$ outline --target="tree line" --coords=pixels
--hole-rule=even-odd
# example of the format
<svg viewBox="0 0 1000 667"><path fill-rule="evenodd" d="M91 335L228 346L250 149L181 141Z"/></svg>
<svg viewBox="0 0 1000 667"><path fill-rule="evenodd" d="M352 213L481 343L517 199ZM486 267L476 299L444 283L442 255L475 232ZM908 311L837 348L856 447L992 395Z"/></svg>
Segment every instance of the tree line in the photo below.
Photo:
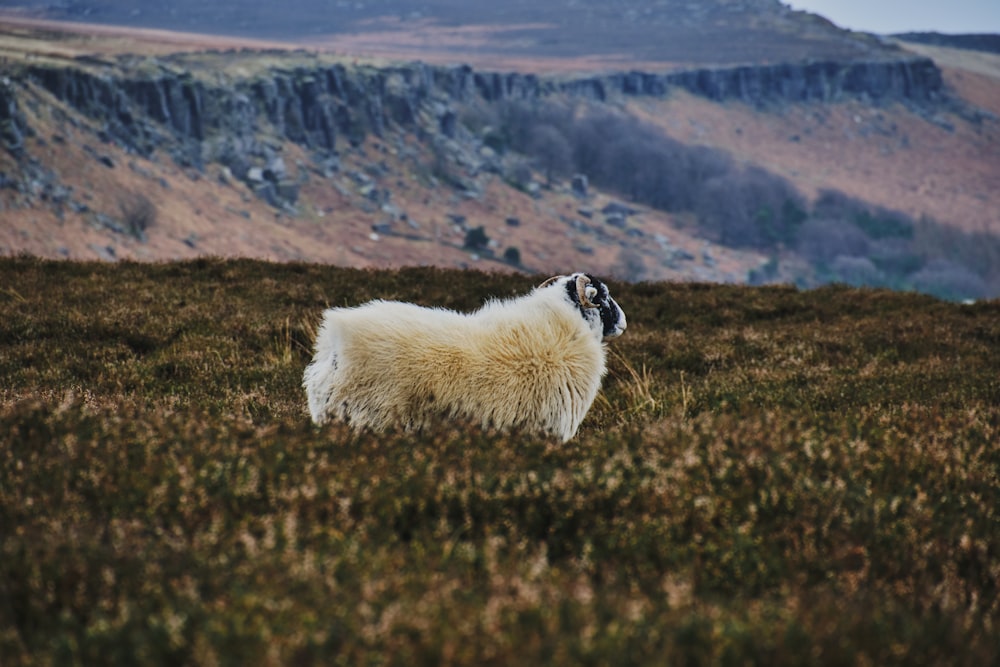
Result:
<svg viewBox="0 0 1000 667"><path fill-rule="evenodd" d="M578 173L586 175L592 184L640 204L671 213L691 213L707 236L727 246L754 249L775 254L791 251L809 262L813 274L802 281L809 283L837 282L900 289L914 289L950 299L981 298L1000 295L1000 238L992 234L962 232L925 217L916 219L903 213L870 204L833 190L824 190L812 204L787 179L754 165L741 164L721 149L685 144L664 134L660 129L624 112L602 105L543 99L469 108L464 118L468 127L480 135L485 144L499 153L517 153L528 157L533 167L549 182ZM751 278L767 280L766 272Z"/></svg>

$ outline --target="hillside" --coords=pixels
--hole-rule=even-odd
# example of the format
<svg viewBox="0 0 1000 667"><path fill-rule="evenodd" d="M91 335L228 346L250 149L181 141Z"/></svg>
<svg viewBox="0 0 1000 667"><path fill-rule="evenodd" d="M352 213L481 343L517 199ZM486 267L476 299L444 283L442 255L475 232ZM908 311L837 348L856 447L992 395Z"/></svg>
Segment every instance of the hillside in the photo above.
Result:
<svg viewBox="0 0 1000 667"><path fill-rule="evenodd" d="M996 665L1000 582L1000 303L956 305L917 295L868 290L611 283L612 293L629 316L629 331L611 344L610 375L576 439L564 445L525 435L482 433L455 423L423 434L374 435L308 425L300 379L320 310L382 296L463 309L531 288L531 277L450 270L361 271L313 264L202 260L180 263L89 263L2 258L0 267L0 636L4 667L46 664L159 665L396 665L765 664Z"/></svg>
<svg viewBox="0 0 1000 667"><path fill-rule="evenodd" d="M0 91L0 122L5 122L0 253L27 252L47 257L167 259L214 255L331 262L349 266L477 266L545 273L582 267L632 280L783 281L808 286L834 281L919 290L956 300L1000 295L1000 227L996 153L1000 131L1000 71L986 58L927 46L900 46L852 33L773 3L717 3L685 20L684 34L744 23L757 37L782 25L790 46L805 35L828 46L802 46L773 62L749 45L738 55L716 58L690 48L685 62L660 55L548 52L530 39L499 57L478 33L455 52L438 34L424 41L440 49L415 53L366 15L344 25L333 42L279 42L277 33L254 32L255 38L43 23L23 7L0 31L7 85ZM632 10L624 5L614 21L586 2L570 15L613 34ZM647 22L659 26L679 9L659 2ZM432 30L457 30L454 19L420 17ZM485 13L476 25L495 26L513 16ZM615 135L587 135L614 115ZM111 19L111 3L78 16ZM584 192L571 188L577 174L589 177ZM382 46L360 58L366 38ZM650 192L674 189L685 182L681 197ZM606 153L594 163L595 143ZM422 62L396 60L417 54Z"/></svg>
<svg viewBox="0 0 1000 667"><path fill-rule="evenodd" d="M912 44L918 44L987 53L1000 54L1000 35L994 34L965 34L953 35L934 32L911 32L894 35L896 39Z"/></svg>
<svg viewBox="0 0 1000 667"><path fill-rule="evenodd" d="M26 17L247 38L289 41L315 46L330 46L352 54L384 54L439 61L487 63L503 67L516 60L616 62L623 64L650 62L688 66L800 61L805 59L838 60L899 57L894 47L870 36L848 33L817 16L793 11L777 0L718 0L694 3L683 0L572 0L513 1L498 3L487 0L369 0L358 2L331 2L327 0L290 0L280 3L225 0L211 3L183 0L153 4L132 0L92 0L58 4L43 0L15 0L8 11Z"/></svg>
<svg viewBox="0 0 1000 667"><path fill-rule="evenodd" d="M24 134L23 151L0 154L8 180L1 244L6 252L27 251L41 256L157 259L217 255L322 261L355 266L394 266L402 264L470 265L482 259L494 267L546 271L586 264L605 273L615 273L630 253L657 237L664 253L648 277L683 278L694 274L710 280L741 280L762 256L709 244L662 212L645 211L632 222L643 227L642 238L610 225L589 236L571 226L583 210L593 217L616 197L596 190L583 198L571 194L565 181L550 188L534 183L526 158L491 156L475 138L442 136L441 119L453 123L460 109L447 89L414 92L426 109L402 119L382 115L383 72L401 72L404 87L431 71L414 64L396 68L329 55L281 51L163 55L160 60L114 55L114 48L135 49L137 43L117 44L113 38L79 41L75 33L43 33L44 52L32 26L8 31L9 70L25 88L27 103L18 104L18 88L6 88L16 135ZM181 94L157 86L185 87L191 78L212 88L235 99L238 86L257 96L256 81L266 76L278 95L299 95L288 72L336 71L353 82L348 107L313 112L329 125L323 138L304 140L265 108L249 110L266 116L249 120L248 137L227 136L227 110L214 106L215 119L195 119ZM152 203L156 219L131 232L123 208L137 197ZM468 230L484 226L493 244L485 248L463 249ZM280 166L286 197L281 199L262 175L271 165ZM141 97L145 83L178 107L152 111L156 98ZM111 65L125 85L115 92L101 89ZM474 85L466 68L442 69L443 76ZM105 106L108 94L140 107L136 110ZM520 263L491 261L510 248L519 250ZM87 61L96 46L111 47L104 60ZM516 188L507 172L529 169ZM121 126L136 114L143 117L141 129ZM217 156L236 144L238 155ZM178 41L167 41L167 52L179 49ZM212 143L201 141L205 132L213 132ZM173 114L163 128L163 113ZM200 50L211 44L195 41ZM706 249L712 265L703 261Z"/></svg>

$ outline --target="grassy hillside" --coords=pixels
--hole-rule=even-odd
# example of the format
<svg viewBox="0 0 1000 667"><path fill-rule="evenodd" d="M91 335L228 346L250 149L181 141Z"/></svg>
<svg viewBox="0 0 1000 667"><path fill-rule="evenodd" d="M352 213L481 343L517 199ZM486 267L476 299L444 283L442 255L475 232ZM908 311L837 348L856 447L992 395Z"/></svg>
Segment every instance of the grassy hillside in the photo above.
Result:
<svg viewBox="0 0 1000 667"><path fill-rule="evenodd" d="M956 301L1000 296L1000 189L996 146L1000 144L1000 89L986 54L949 55L944 89L932 61L890 51L917 69L883 69L876 58L834 75L848 63L803 64L802 59L774 60L762 68L710 68L682 74L637 59L551 69L501 63L466 41L462 54L476 51L475 70L349 57L353 50L281 49L166 33L95 36L83 28L4 21L0 28L0 106L7 117L0 153L0 255L25 253L52 258L169 261L219 255L327 263L364 268L426 265L543 271L586 265L594 272L632 281L690 279L708 282L790 282L806 288L829 282L920 291ZM777 3L740 1L712 5L745 12L757 6L790 20L799 15ZM590 1L577 8L585 16L625 11ZM674 44L648 16L657 43ZM701 6L672 0L652 13L667 16L667 5ZM731 40L702 38L710 51ZM457 54L431 39L453 65Z"/></svg>
<svg viewBox="0 0 1000 667"><path fill-rule="evenodd" d="M683 0L617 0L611 4L602 0L544 1L517 0L500 4L486 0L381 0L362 2L334 2L330 0L288 0L282 4L224 0L208 4L194 0L176 0L160 5L138 0L90 0L86 3L53 3L46 0L14 0L11 14L66 21L303 42L355 53L386 52L432 58L477 56L530 59L575 58L692 63L715 63L797 61L807 57L843 59L896 56L892 48L873 37L843 30L817 15L793 11L778 0L703 0L697 4Z"/></svg>
<svg viewBox="0 0 1000 667"><path fill-rule="evenodd" d="M1000 302L954 305L912 294L830 288L812 291L689 284L611 285L629 320L629 331L614 344L605 389L575 440L565 445L524 435L505 436L453 426L425 435L377 436L309 426L299 382L321 308L385 296L462 309L531 287L530 277L426 269L368 272L323 266L211 260L168 264L99 264L1 259L0 276L0 649L4 666L62 664L227 665L344 664L990 664L999 660L1000 597Z"/></svg>

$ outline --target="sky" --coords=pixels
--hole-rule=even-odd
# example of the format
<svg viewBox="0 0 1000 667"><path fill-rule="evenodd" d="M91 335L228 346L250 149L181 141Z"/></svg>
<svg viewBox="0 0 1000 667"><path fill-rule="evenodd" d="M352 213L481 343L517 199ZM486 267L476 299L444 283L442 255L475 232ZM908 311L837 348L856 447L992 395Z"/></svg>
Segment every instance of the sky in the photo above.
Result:
<svg viewBox="0 0 1000 667"><path fill-rule="evenodd" d="M932 31L946 33L1000 33L1000 0L786 0L786 4L793 8L820 14L841 27L854 30L884 34L913 31Z"/></svg>

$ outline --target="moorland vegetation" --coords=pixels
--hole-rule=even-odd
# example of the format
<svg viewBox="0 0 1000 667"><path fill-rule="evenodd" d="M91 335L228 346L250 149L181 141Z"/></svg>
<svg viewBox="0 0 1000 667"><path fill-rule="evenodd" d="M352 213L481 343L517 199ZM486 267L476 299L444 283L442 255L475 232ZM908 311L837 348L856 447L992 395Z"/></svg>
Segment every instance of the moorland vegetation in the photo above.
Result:
<svg viewBox="0 0 1000 667"><path fill-rule="evenodd" d="M5 257L0 264L0 649L4 665L713 664L996 664L1000 613L1000 303L954 304L917 294L833 286L816 289L689 284L611 284L629 319L629 332L613 343L605 388L575 439L565 445L523 434L495 434L452 423L422 434L377 435L309 424L300 381L321 310L381 296L461 309L529 289L539 278L422 268L370 272L316 265L212 260L162 264L57 262Z"/></svg>

